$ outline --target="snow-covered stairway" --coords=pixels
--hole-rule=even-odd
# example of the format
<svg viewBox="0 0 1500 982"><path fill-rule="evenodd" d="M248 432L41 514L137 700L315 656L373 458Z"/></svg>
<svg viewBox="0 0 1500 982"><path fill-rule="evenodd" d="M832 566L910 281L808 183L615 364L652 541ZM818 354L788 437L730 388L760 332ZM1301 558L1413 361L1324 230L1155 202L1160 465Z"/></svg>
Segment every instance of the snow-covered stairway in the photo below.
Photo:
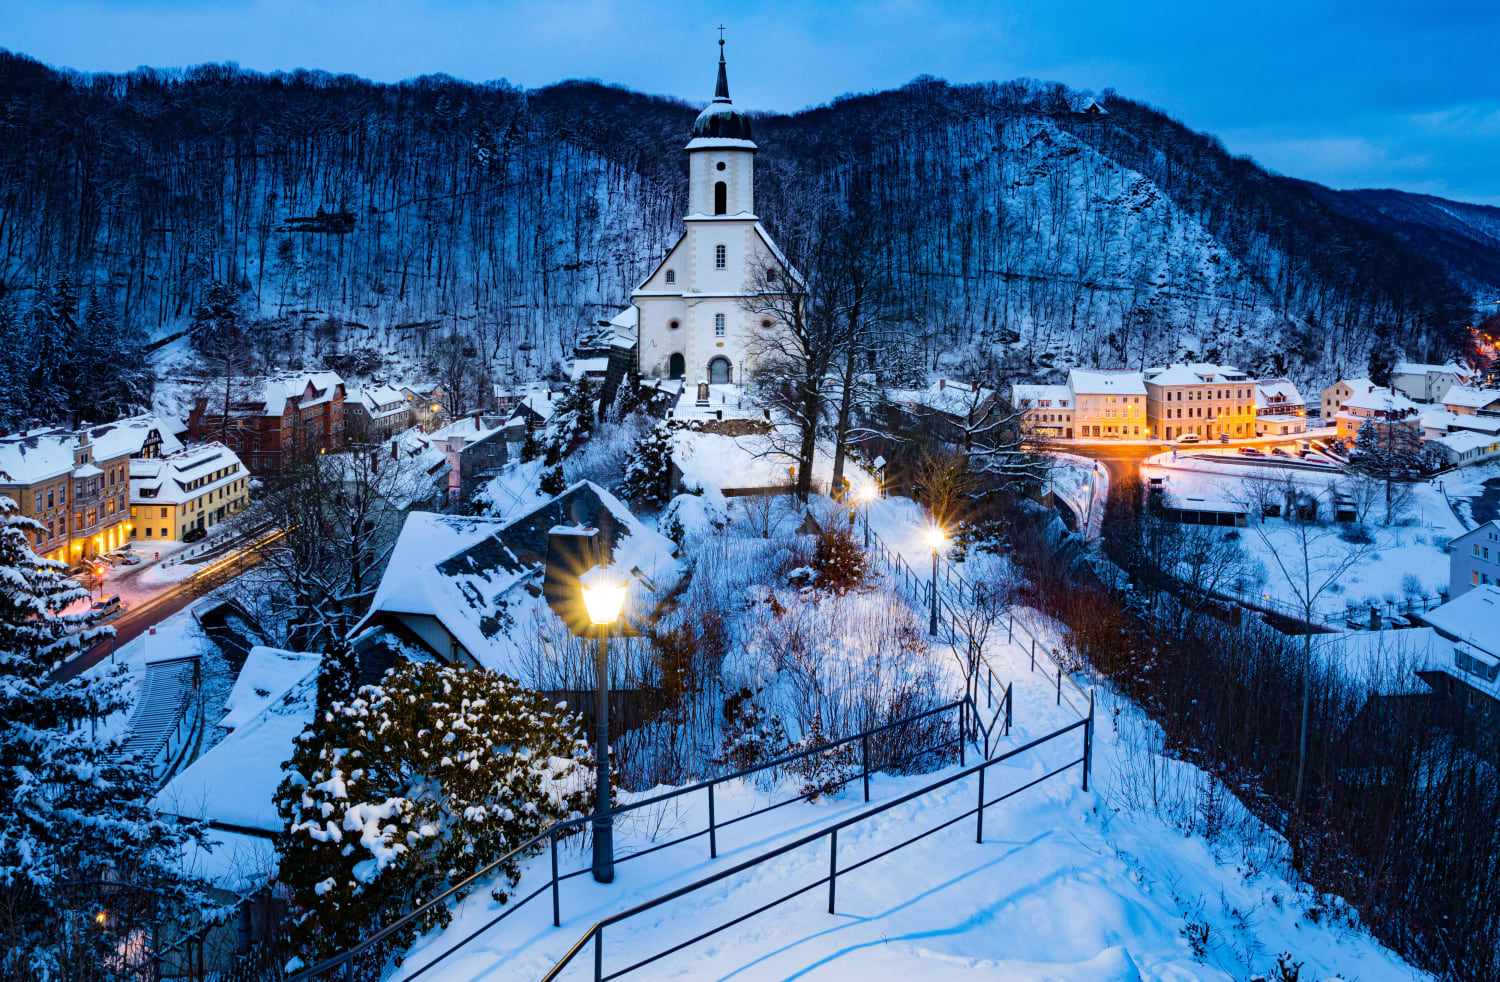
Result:
<svg viewBox="0 0 1500 982"><path fill-rule="evenodd" d="M119 758L134 757L147 763L157 784L163 783L175 769L198 726L197 694L201 679L200 659L195 655L152 662L147 667L139 700L130 721L128 733L118 754Z"/></svg>

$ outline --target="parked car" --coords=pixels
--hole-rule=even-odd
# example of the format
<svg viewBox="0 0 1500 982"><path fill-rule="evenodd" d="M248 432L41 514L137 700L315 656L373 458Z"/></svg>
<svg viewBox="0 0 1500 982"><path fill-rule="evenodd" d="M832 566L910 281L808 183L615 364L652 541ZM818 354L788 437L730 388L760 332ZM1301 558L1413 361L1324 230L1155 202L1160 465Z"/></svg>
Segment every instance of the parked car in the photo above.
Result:
<svg viewBox="0 0 1500 982"><path fill-rule="evenodd" d="M1271 447L1271 454L1275 456L1289 457L1290 456L1287 451L1280 447Z"/></svg>
<svg viewBox="0 0 1500 982"><path fill-rule="evenodd" d="M102 597L91 604L91 613L107 617L117 613L122 609L120 595L111 595L106 597Z"/></svg>
<svg viewBox="0 0 1500 982"><path fill-rule="evenodd" d="M1263 457L1266 455L1263 452L1257 449L1249 447L1242 447L1238 449L1239 455L1253 457Z"/></svg>
<svg viewBox="0 0 1500 982"><path fill-rule="evenodd" d="M206 537L206 530L202 528L191 528L181 536L181 542L188 543L195 542Z"/></svg>
<svg viewBox="0 0 1500 982"><path fill-rule="evenodd" d="M128 549L121 549L109 554L115 560L118 565L132 566L140 564L143 559Z"/></svg>
<svg viewBox="0 0 1500 982"><path fill-rule="evenodd" d="M1199 443L1201 439L1199 435L1195 434L1187 434L1178 438L1178 442L1183 443L1190 443L1194 444Z"/></svg>

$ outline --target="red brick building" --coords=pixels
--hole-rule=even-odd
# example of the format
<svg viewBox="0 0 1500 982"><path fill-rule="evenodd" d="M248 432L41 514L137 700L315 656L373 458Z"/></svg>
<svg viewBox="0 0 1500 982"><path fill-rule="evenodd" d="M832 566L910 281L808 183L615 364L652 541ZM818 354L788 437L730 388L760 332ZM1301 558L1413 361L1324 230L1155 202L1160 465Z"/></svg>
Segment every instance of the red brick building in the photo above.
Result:
<svg viewBox="0 0 1500 982"><path fill-rule="evenodd" d="M231 396L227 421L221 396L199 395L188 418L188 435L193 442L216 440L225 444L238 455L253 475L280 473L293 453L303 448L321 451L343 450L345 438L345 384L334 371L283 375L245 381Z"/></svg>

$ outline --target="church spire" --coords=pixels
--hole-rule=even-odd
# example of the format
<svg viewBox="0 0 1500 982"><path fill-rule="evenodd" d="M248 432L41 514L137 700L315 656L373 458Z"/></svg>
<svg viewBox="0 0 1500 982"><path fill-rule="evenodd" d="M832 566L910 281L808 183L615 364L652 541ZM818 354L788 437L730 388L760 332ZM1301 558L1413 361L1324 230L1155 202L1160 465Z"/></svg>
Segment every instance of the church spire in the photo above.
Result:
<svg viewBox="0 0 1500 982"><path fill-rule="evenodd" d="M713 101L727 103L731 102L729 93L724 49L723 26L719 28L721 36L719 40L720 54L716 87Z"/></svg>

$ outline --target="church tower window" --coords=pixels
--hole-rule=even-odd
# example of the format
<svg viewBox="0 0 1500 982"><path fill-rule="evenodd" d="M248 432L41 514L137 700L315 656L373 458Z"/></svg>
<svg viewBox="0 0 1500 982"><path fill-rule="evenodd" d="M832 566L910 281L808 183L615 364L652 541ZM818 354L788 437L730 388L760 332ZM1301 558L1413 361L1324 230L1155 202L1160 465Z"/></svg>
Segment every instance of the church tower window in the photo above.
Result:
<svg viewBox="0 0 1500 982"><path fill-rule="evenodd" d="M666 271L665 277L665 281L668 285L675 284L675 270L670 269Z"/></svg>
<svg viewBox="0 0 1500 982"><path fill-rule="evenodd" d="M714 195L714 214L719 215L727 214L727 183L723 181L715 182Z"/></svg>
<svg viewBox="0 0 1500 982"><path fill-rule="evenodd" d="M723 244L719 244L715 246L715 269L727 269L727 246Z"/></svg>
<svg viewBox="0 0 1500 982"><path fill-rule="evenodd" d="M715 314L714 325L714 332L716 337L724 337L726 332L726 318L723 313Z"/></svg>

